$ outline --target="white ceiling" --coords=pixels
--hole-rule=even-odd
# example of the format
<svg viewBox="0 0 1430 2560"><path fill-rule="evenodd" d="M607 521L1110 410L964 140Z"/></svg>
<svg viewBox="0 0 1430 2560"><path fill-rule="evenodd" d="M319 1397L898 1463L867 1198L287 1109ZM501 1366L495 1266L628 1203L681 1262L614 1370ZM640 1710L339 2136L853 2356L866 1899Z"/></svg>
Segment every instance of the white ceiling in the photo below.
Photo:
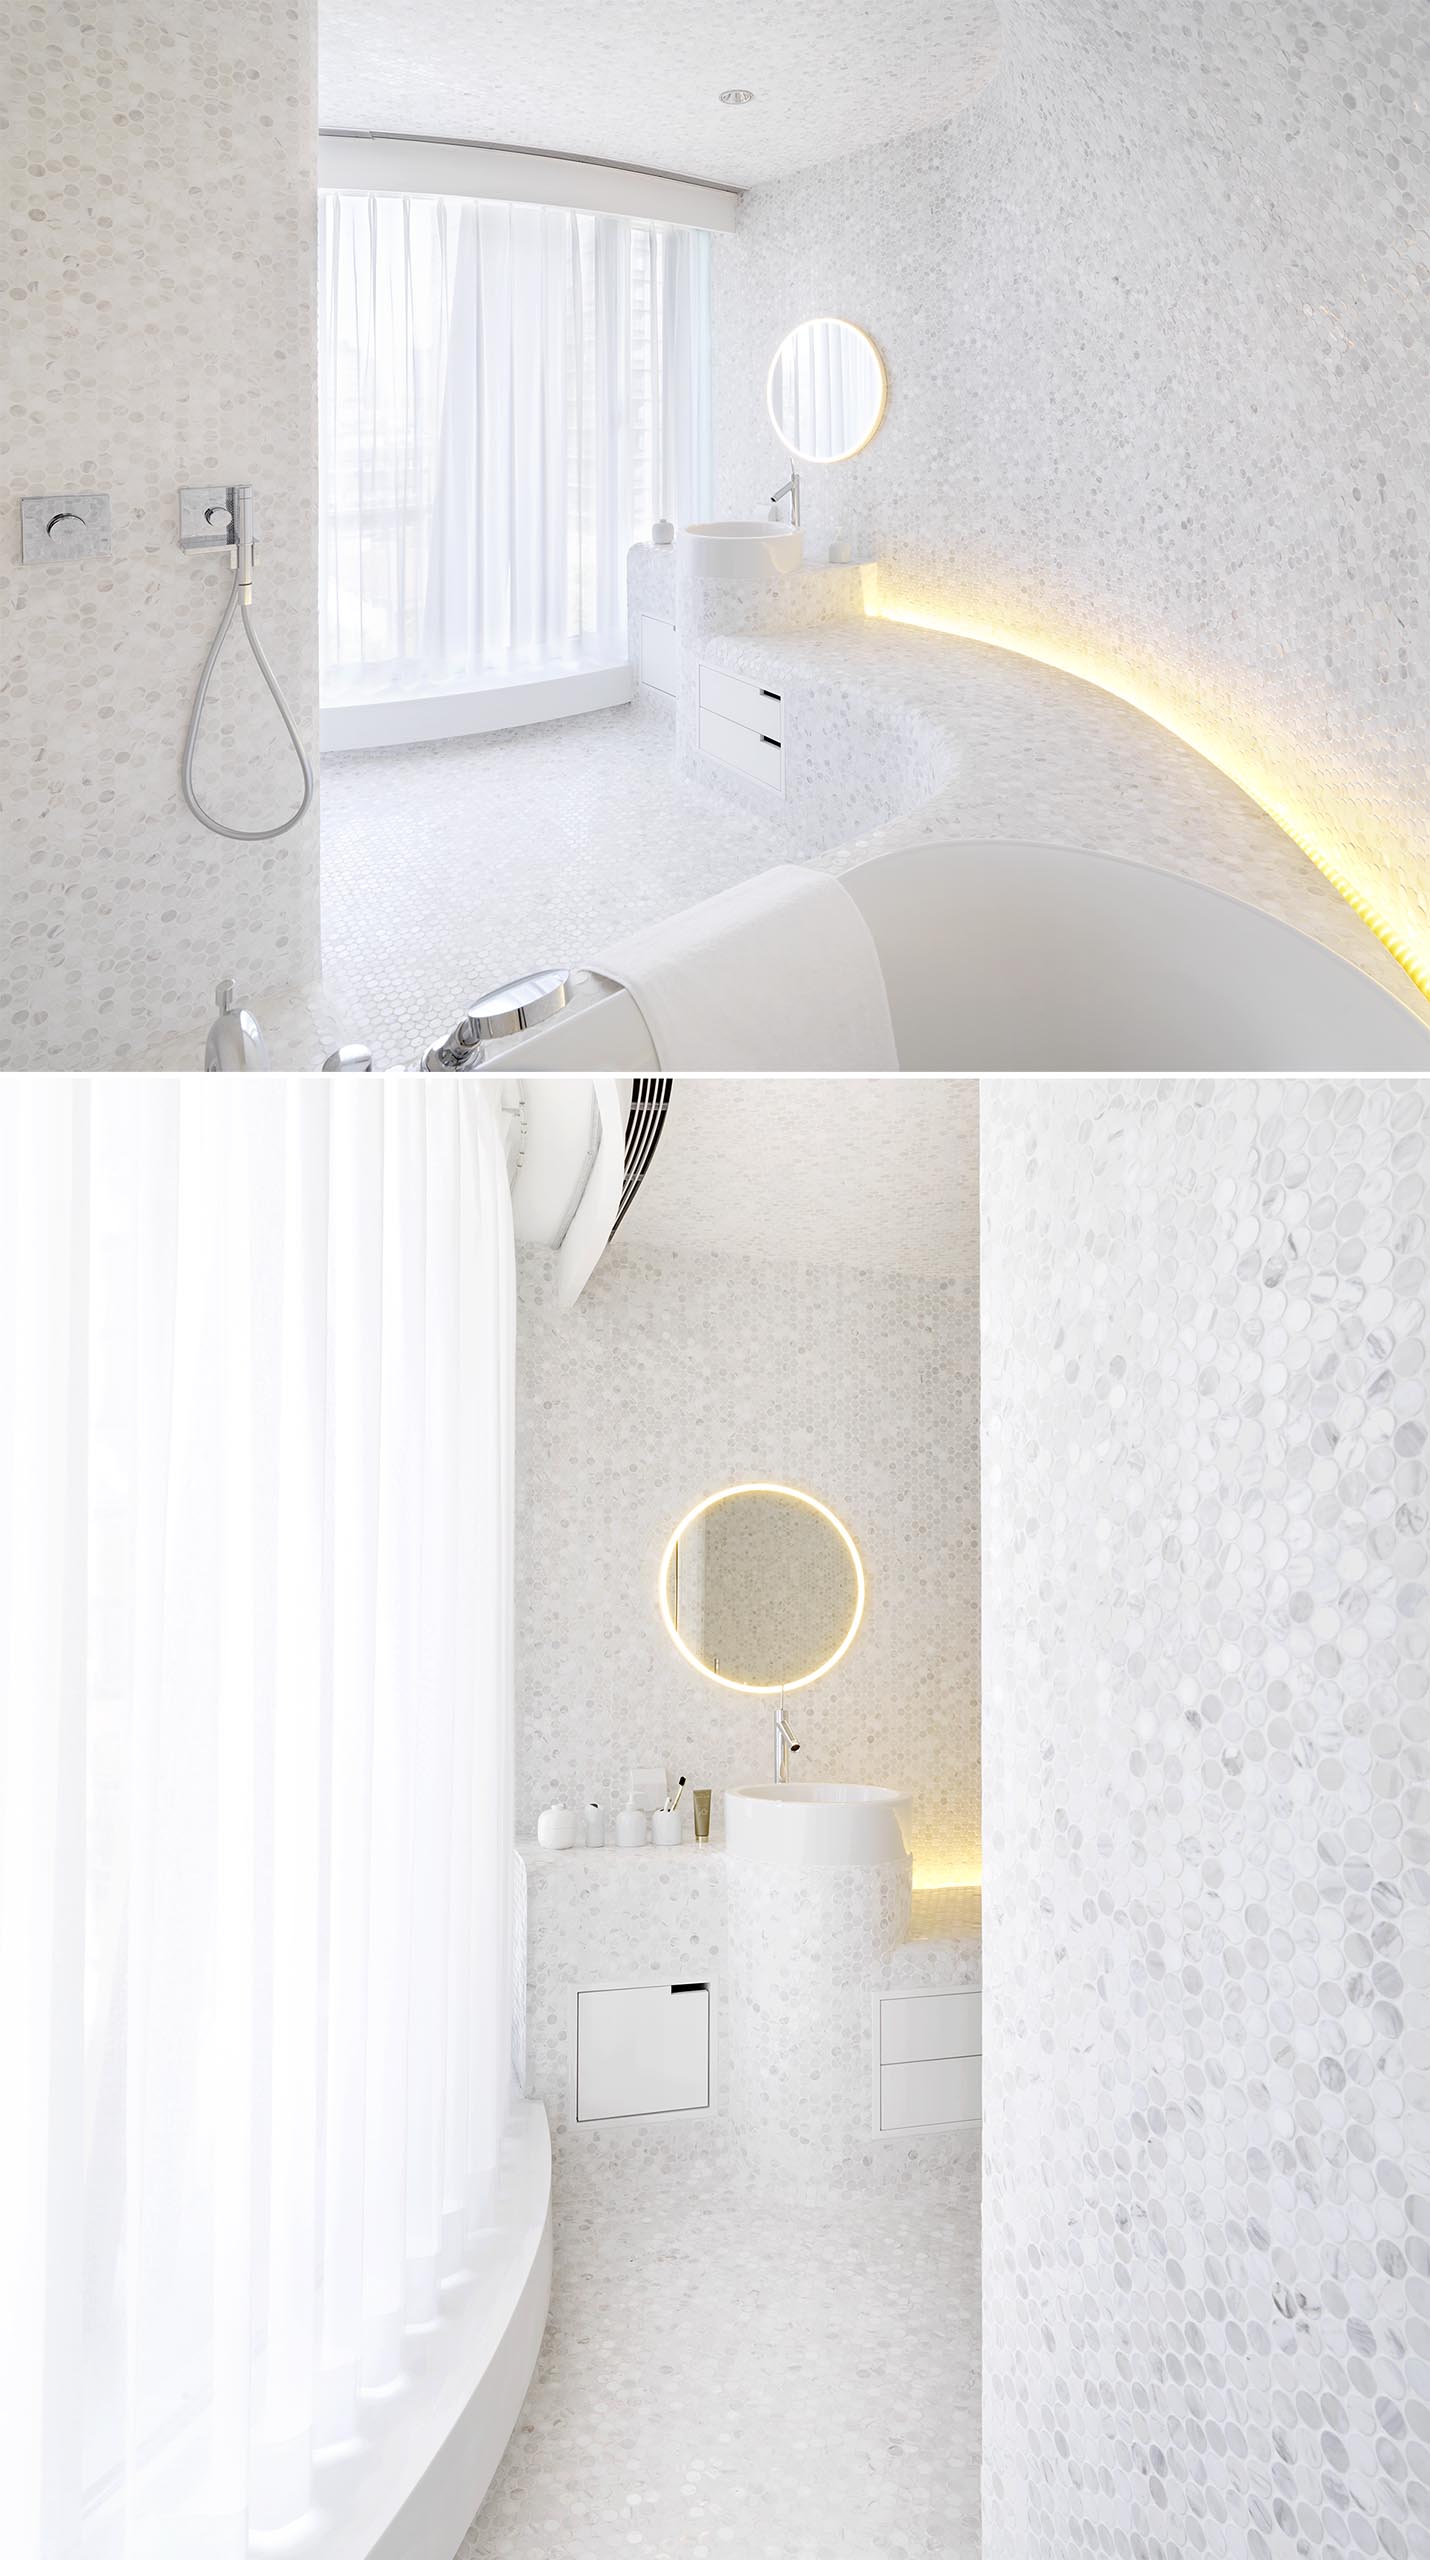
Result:
<svg viewBox="0 0 1430 2560"><path fill-rule="evenodd" d="M769 1261L810 1263L932 1277L967 1275L977 1248L977 1083L905 1076L885 1079L678 1080L655 1159L609 1254L718 1251Z"/></svg>
<svg viewBox="0 0 1430 2560"><path fill-rule="evenodd" d="M416 0L323 0L320 16L320 111L323 128L385 131L524 146L611 160L741 187L949 121L987 79L997 57L998 29L994 0L761 0ZM750 107L722 108L718 92L739 85L755 91Z"/></svg>

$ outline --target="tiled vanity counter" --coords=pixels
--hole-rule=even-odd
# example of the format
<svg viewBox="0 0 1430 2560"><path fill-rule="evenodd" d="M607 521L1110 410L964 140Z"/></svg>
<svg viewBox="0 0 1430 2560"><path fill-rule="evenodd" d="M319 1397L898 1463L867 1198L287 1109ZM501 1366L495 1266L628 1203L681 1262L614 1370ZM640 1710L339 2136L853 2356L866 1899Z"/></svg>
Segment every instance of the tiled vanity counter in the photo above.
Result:
<svg viewBox="0 0 1430 2560"><path fill-rule="evenodd" d="M678 720L678 735L683 756L699 742L699 664L707 637L718 634L756 636L821 629L860 621L876 608L878 569L873 563L806 562L796 571L753 582L691 574L677 545L638 544L627 556L627 611L633 690L636 698Z"/></svg>
<svg viewBox="0 0 1430 2560"><path fill-rule="evenodd" d="M875 2133L877 2002L881 1995L976 1990L980 1981L978 1896L913 1895L911 1910L907 1868L828 1868L811 1877L733 1863L721 1847L688 1842L679 1848L556 1852L521 1843L517 1868L518 2059L526 2090L548 2109L558 2189L588 2202L617 2193L690 2194L777 2174L783 2193L811 2201L834 2190L896 2192L960 2182L977 2145L977 2128ZM625 2122L574 2123L571 2115L575 1992L676 1983L711 1983L711 2103L708 2112L641 2116Z"/></svg>
<svg viewBox="0 0 1430 2560"><path fill-rule="evenodd" d="M633 636L644 612L666 618L672 637L662 704L675 714L675 750L690 777L769 821L771 862L804 853L835 872L878 853L920 844L1041 844L1117 855L1243 899L1341 956L1414 1009L1425 1011L1397 962L1281 828L1223 773L1149 717L1095 686L1007 649L879 619L876 570L815 565L752 586L685 576L677 552L635 547L628 572ZM775 704L778 758L756 753L726 761L701 746L702 669L740 682Z"/></svg>
<svg viewBox="0 0 1430 2560"><path fill-rule="evenodd" d="M934 1990L981 1987L981 1889L976 1886L913 1890L908 1938L891 1955L883 1985L890 1990Z"/></svg>
<svg viewBox="0 0 1430 2560"><path fill-rule="evenodd" d="M732 2138L737 2159L750 2176L774 2173L789 2196L809 2201L832 2192L903 2192L959 2180L978 2144L977 2122L927 2124L885 2133L879 2123L881 2020L916 2002L920 2024L937 2014L923 2006L930 1995L978 1994L981 1983L978 1896L965 1897L958 1915L928 1907L948 1897L911 1896L908 1862L795 1868L731 1862L728 1875ZM982 2034L976 1998L963 2020L960 2050L978 2056Z"/></svg>
<svg viewBox="0 0 1430 2560"><path fill-rule="evenodd" d="M627 555L627 606L628 638L634 699L666 714L674 722L677 685L675 546L633 545Z"/></svg>
<svg viewBox="0 0 1430 2560"><path fill-rule="evenodd" d="M1145 715L1094 686L995 646L870 618L800 632L712 634L701 643L702 662L780 693L784 739L783 798L699 759L700 779L771 816L773 860L804 850L836 872L878 853L918 844L1044 844L1115 854L1240 898L1318 941L1416 1009L1420 1003L1400 966L1290 838L1224 774Z"/></svg>
<svg viewBox="0 0 1430 2560"><path fill-rule="evenodd" d="M529 1843L518 1844L517 1969L519 2019L524 2019L523 2087L547 2106L557 2183L565 2187L691 2189L724 2177L728 2129L726 1906L726 1858L722 1847L688 1841L679 1848L548 1851ZM712 2005L714 2036L713 2104L709 2117L642 2118L628 2123L576 2125L571 2122L573 1996L577 1989L654 1983L705 1978L716 1984Z"/></svg>

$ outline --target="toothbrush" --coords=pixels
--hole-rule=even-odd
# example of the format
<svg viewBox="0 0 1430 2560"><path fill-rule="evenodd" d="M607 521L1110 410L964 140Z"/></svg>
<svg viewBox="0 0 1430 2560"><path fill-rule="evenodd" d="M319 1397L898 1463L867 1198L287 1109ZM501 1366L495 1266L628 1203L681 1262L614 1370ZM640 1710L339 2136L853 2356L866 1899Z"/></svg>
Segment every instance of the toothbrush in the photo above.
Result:
<svg viewBox="0 0 1430 2560"><path fill-rule="evenodd" d="M668 1813L677 1811L686 1782L683 1774L679 1781L677 1789L672 1796L668 1797L664 1810Z"/></svg>

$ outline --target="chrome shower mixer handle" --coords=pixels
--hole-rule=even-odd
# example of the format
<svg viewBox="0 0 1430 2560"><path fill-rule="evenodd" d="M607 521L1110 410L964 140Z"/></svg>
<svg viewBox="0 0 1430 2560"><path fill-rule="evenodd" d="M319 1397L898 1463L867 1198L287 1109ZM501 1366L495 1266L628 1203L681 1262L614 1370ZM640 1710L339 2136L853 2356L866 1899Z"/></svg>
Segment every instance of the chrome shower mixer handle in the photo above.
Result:
<svg viewBox="0 0 1430 2560"><path fill-rule="evenodd" d="M180 544L186 550L226 548L234 552L233 585L202 672L194 700L182 757L181 784L188 807L210 831L237 842L271 841L294 828L312 805L314 773L287 703L254 626L251 615L254 543L254 490L250 484L234 484L222 490L190 489L180 491ZM279 712L303 775L303 795L294 813L275 826L253 829L233 827L212 814L198 798L193 777L193 766L207 693L235 614L241 615L244 631L259 671Z"/></svg>

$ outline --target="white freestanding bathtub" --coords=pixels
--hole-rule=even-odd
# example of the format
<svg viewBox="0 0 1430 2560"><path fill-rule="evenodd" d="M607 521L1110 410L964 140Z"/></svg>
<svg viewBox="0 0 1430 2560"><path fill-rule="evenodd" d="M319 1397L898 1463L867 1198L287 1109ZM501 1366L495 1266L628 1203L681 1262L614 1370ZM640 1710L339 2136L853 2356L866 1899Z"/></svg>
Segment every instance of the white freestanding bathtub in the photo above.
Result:
<svg viewBox="0 0 1430 2560"><path fill-rule="evenodd" d="M1226 894L1122 858L1054 846L917 845L880 854L839 874L869 925L886 982L900 1066L907 1072L1430 1071L1430 1013L1406 977L1404 1000L1309 936ZM567 1011L492 1058L501 1068L648 1072L657 1067L699 1071L700 1059L658 1060L634 1001L608 981L589 979Z"/></svg>

